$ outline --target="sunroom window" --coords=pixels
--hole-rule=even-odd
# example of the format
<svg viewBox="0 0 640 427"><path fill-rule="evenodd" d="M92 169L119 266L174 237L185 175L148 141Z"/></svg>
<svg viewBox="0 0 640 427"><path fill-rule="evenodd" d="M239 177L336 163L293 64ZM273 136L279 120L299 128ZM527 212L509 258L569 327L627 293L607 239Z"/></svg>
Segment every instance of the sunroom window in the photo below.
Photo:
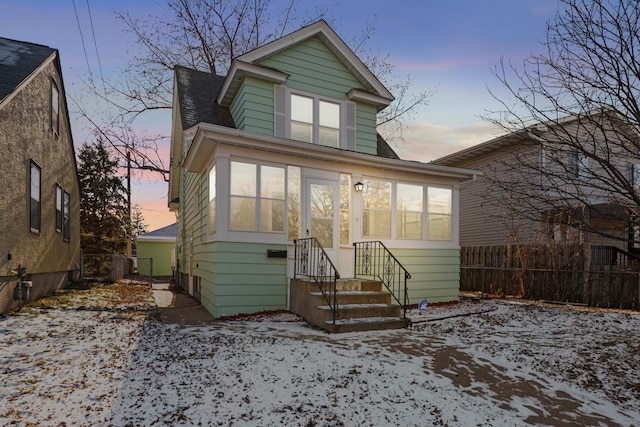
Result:
<svg viewBox="0 0 640 427"><path fill-rule="evenodd" d="M398 183L396 187L397 236L398 238L407 239L422 239L423 231L422 232L423 216L423 187L418 185L411 185Z"/></svg>
<svg viewBox="0 0 640 427"><path fill-rule="evenodd" d="M452 240L452 193L451 189L434 187L428 187L427 192L428 240Z"/></svg>
<svg viewBox="0 0 640 427"><path fill-rule="evenodd" d="M230 230L242 231L284 232L285 207L285 186L284 179L285 175L284 168L239 162L231 162L230 191Z"/></svg>
<svg viewBox="0 0 640 427"><path fill-rule="evenodd" d="M213 165L210 170L209 175L209 233L216 233L216 167L217 166Z"/></svg>
<svg viewBox="0 0 640 427"><path fill-rule="evenodd" d="M392 187L390 182L368 179L364 180L363 203L363 226L362 233L363 237L391 238L391 197Z"/></svg>

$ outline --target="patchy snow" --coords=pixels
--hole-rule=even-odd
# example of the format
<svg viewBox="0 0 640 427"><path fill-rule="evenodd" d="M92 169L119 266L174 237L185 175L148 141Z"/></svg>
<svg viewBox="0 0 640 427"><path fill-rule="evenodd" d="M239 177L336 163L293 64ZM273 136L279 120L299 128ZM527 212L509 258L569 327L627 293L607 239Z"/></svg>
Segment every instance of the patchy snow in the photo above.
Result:
<svg viewBox="0 0 640 427"><path fill-rule="evenodd" d="M118 426L183 425L303 426L406 425L493 426L516 425L637 425L640 415L640 313L590 309L532 303L513 304L496 300L467 301L450 305L430 305L426 313L409 312L414 324L406 330L358 332L330 335L309 326L294 315L281 312L211 322L195 327L160 322L149 287L130 282L62 294L0 317L0 425L111 425Z"/></svg>

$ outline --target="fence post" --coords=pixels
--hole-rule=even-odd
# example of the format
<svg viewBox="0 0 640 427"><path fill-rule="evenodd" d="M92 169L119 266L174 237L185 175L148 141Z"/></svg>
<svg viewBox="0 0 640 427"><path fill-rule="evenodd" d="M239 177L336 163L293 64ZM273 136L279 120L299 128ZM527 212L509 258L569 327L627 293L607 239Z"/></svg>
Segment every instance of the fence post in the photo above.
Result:
<svg viewBox="0 0 640 427"><path fill-rule="evenodd" d="M82 250L80 253L80 279L83 283L85 279L85 260L84 253Z"/></svg>
<svg viewBox="0 0 640 427"><path fill-rule="evenodd" d="M591 259L591 248L589 243L585 242L583 246L584 256L584 265L583 288L583 294L584 302L589 306L590 298L590 281Z"/></svg>

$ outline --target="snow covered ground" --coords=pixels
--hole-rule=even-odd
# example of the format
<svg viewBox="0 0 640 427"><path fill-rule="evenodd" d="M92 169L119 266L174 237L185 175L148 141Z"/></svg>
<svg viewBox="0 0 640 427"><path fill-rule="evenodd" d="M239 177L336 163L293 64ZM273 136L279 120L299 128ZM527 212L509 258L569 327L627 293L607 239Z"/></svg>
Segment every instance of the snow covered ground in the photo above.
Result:
<svg viewBox="0 0 640 427"><path fill-rule="evenodd" d="M244 320L213 321L195 328L161 322L149 287L128 282L58 295L0 318L0 425L43 426L107 425L122 426L178 425L263 426L385 426L624 425L640 425L640 314L501 300L466 301L451 305L429 306L426 314L409 313L415 323L407 330L364 332L330 335L312 328L291 314L253 316Z"/></svg>

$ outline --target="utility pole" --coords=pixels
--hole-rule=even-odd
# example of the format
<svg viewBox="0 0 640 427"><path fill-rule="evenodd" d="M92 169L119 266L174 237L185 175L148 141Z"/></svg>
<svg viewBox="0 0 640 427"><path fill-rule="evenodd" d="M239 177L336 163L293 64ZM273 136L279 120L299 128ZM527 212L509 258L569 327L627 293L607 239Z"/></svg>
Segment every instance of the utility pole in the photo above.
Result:
<svg viewBox="0 0 640 427"><path fill-rule="evenodd" d="M126 234L127 242L127 257L132 259L132 247L131 224L131 155L129 150L127 150L127 197L128 219L127 230Z"/></svg>

